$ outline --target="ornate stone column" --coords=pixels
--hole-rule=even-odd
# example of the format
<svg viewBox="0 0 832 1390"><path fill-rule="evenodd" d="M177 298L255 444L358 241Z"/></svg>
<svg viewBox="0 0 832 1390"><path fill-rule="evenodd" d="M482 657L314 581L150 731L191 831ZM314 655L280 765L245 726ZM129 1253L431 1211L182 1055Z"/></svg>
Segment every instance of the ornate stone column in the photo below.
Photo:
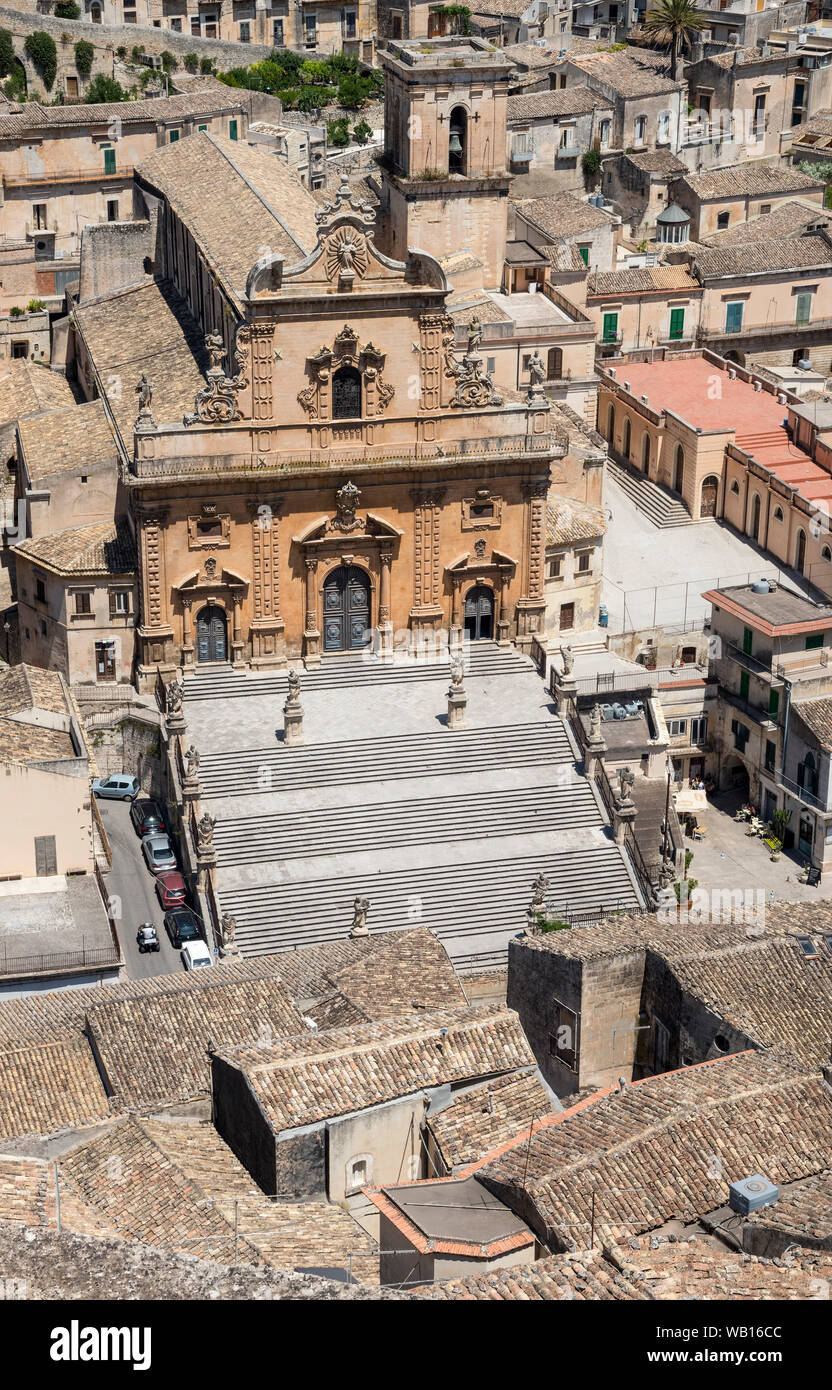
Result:
<svg viewBox="0 0 832 1390"><path fill-rule="evenodd" d="M453 591L452 598L452 614L450 632L450 645L451 649L461 646L463 633L461 615L461 594L462 576L454 574L452 578Z"/></svg>
<svg viewBox="0 0 832 1390"><path fill-rule="evenodd" d="M244 648L241 625L241 611L243 600L243 595L239 590L235 590L232 595L233 613L232 656L232 665L236 670L245 667Z"/></svg>
<svg viewBox="0 0 832 1390"><path fill-rule="evenodd" d="M509 591L512 575L504 568L500 573L499 604L499 616L496 626L497 641L500 646L510 646L510 631L511 623L510 618Z"/></svg>
<svg viewBox="0 0 832 1390"><path fill-rule="evenodd" d="M183 668L188 668L194 666L194 657L195 651L193 642L192 621L192 597L183 597L183 630L182 663Z"/></svg>
<svg viewBox="0 0 832 1390"><path fill-rule="evenodd" d="M517 618L517 645L526 651L531 645L533 635L541 631L545 612L544 574L545 564L546 513L548 481L538 479L524 484L524 494L527 499L526 551L527 555L527 593L517 600L515 607Z"/></svg>
<svg viewBox="0 0 832 1390"><path fill-rule="evenodd" d="M316 579L319 562L317 556L305 557L306 575L306 616L304 636L304 662L307 667L320 664L321 656L321 636L317 623L317 600Z"/></svg>
<svg viewBox="0 0 832 1390"><path fill-rule="evenodd" d="M394 653L393 646L393 624L391 618L391 573L393 554L391 545L383 545L380 549L379 555L380 563L380 588L379 611L380 648L379 655L383 658L392 658Z"/></svg>

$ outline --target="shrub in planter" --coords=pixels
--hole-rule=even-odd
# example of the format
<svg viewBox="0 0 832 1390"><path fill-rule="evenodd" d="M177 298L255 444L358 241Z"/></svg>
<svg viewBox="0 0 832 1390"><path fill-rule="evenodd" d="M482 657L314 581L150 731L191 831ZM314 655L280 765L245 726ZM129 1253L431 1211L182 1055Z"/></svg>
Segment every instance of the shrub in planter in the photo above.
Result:
<svg viewBox="0 0 832 1390"><path fill-rule="evenodd" d="M95 50L93 44L85 40L79 40L75 45L74 51L76 67L79 73L83 76L87 76L91 71L95 54Z"/></svg>

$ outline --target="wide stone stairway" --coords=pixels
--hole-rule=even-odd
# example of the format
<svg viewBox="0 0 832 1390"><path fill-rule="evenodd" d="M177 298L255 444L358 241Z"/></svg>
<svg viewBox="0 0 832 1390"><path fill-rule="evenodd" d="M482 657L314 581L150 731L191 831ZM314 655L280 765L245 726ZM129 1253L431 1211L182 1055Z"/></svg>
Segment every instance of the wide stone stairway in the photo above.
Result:
<svg viewBox="0 0 832 1390"><path fill-rule="evenodd" d="M203 805L216 818L217 886L222 908L236 916L238 944L247 957L346 937L356 895L370 899L370 932L426 924L441 937L460 971L503 966L508 939L524 928L534 879L541 871L550 879L550 908L560 914L639 908L641 902L630 862L614 842L597 792L577 770L571 733L556 715L533 663L515 652L484 643L473 648L466 680L469 728L451 732L444 726L446 662L379 668L362 660L337 660L303 676L304 746L287 749L274 733L281 729L286 677L214 672L187 680L185 710L189 733L200 750ZM228 693L220 697L207 693L219 680L228 681Z"/></svg>
<svg viewBox="0 0 832 1390"><path fill-rule="evenodd" d="M677 496L644 475L636 472L611 457L607 460L610 475L647 518L658 528L668 528L691 525L694 521L687 509Z"/></svg>

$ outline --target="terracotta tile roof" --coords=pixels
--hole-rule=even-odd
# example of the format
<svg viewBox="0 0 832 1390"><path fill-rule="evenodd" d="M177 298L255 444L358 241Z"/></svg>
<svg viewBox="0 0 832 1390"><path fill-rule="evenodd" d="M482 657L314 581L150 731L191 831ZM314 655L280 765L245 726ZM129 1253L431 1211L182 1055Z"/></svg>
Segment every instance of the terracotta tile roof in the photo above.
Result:
<svg viewBox="0 0 832 1390"><path fill-rule="evenodd" d="M452 1097L450 1104L436 1114L428 1114L427 1126L449 1172L478 1159L518 1133L520 1129L554 1110L553 1104L536 1071L500 1077L480 1087Z"/></svg>
<svg viewBox="0 0 832 1390"><path fill-rule="evenodd" d="M35 1228L57 1228L57 1206L55 1190L54 1162L35 1157L17 1157L10 1155L0 1155L0 1221L16 1223ZM74 1184L64 1180L60 1185L62 1229L85 1235L107 1234L110 1228L80 1198Z"/></svg>
<svg viewBox="0 0 832 1390"><path fill-rule="evenodd" d="M818 1297L818 1290L832 1278L832 1257L794 1253L790 1258L774 1260L759 1258L728 1250L694 1237L671 1240L663 1236L642 1236L608 1251L608 1258L626 1279L646 1297L661 1300L749 1301L804 1300Z"/></svg>
<svg viewBox="0 0 832 1390"><path fill-rule="evenodd" d="M832 1172L824 1172L796 1184L790 1190L782 1192L773 1206L759 1209L746 1219L752 1226L778 1232L787 1237L789 1241L832 1250Z"/></svg>
<svg viewBox="0 0 832 1390"><path fill-rule="evenodd" d="M506 1009L483 1006L476 1008L457 1008L358 1025L310 1036L283 1039L265 1047L220 1048L214 1053L219 1062L244 1072L253 1095L275 1132L358 1110L432 1086L531 1066L534 1060L516 1014Z"/></svg>
<svg viewBox="0 0 832 1390"><path fill-rule="evenodd" d="M278 157L255 147L202 133L159 148L142 161L136 170L141 182L160 191L193 235L208 264L215 269L228 293L237 298L244 292L248 273L263 254L263 246L283 255L288 265L299 263L317 244L316 202L298 178Z"/></svg>
<svg viewBox="0 0 832 1390"><path fill-rule="evenodd" d="M6 718L0 717L0 761L23 764L73 759L78 756L69 732Z"/></svg>
<svg viewBox="0 0 832 1390"><path fill-rule="evenodd" d="M724 248L753 243L791 239L804 235L808 228L828 227L832 222L832 212L826 212L820 207L798 197L782 200L768 213L758 215L703 238L703 245L711 247Z"/></svg>
<svg viewBox="0 0 832 1390"><path fill-rule="evenodd" d="M678 157L666 149L657 149L640 153L629 153L624 158L635 168L646 173L666 176L684 172L686 166Z"/></svg>
<svg viewBox="0 0 832 1390"><path fill-rule="evenodd" d="M209 1046L232 1045L240 1041L307 1032L307 1025L288 997L284 986L277 978L219 982L198 990L161 992L151 997L108 1002L89 1009L87 1016L89 1034L117 1106L143 1107L180 1101L210 1094Z"/></svg>
<svg viewBox="0 0 832 1390"><path fill-rule="evenodd" d="M738 246L701 247L695 252L694 261L697 274L704 281L729 276L742 276L756 273L826 269L832 264L832 244L822 236L793 236L779 240L771 238L759 243L745 242Z"/></svg>
<svg viewBox="0 0 832 1390"><path fill-rule="evenodd" d="M196 393L205 385L203 370L208 365L204 350L204 332L184 300L169 283L151 281L82 303L75 309L75 320L93 360L101 395L106 395L127 456L133 458L133 427L138 411L135 388L144 370L153 385L152 410L157 423L180 423L184 412L192 410Z"/></svg>
<svg viewBox="0 0 832 1390"><path fill-rule="evenodd" d="M118 448L103 400L94 400L64 408L33 415L19 422L19 434L26 470L33 485L66 472L80 472L110 463L115 468L118 456Z"/></svg>
<svg viewBox="0 0 832 1390"><path fill-rule="evenodd" d="M643 61L629 53L598 52L594 54L580 55L567 54L567 60L571 65L580 69L590 78L624 98L665 94L685 89L686 83L673 80L668 74L669 68L654 61Z"/></svg>
<svg viewBox="0 0 832 1390"><path fill-rule="evenodd" d="M136 573L137 561L134 537L126 518L115 522L100 522L56 532L28 540L15 547L15 553L21 553L59 574L127 575Z"/></svg>
<svg viewBox="0 0 832 1390"><path fill-rule="evenodd" d="M555 237L565 237L579 235L599 226L610 225L611 219L604 211L570 193L557 193L542 198L521 200L517 205L521 214L544 232Z"/></svg>
<svg viewBox="0 0 832 1390"><path fill-rule="evenodd" d="M190 92L163 98L151 98L128 102L91 104L77 103L54 107L42 106L35 102L25 103L14 113L0 112L0 141L13 139L42 130L65 126L81 126L85 129L106 126L116 118L124 125L164 123L214 113L247 109L247 102L226 85L217 83L210 90Z"/></svg>
<svg viewBox="0 0 832 1390"><path fill-rule="evenodd" d="M590 113L598 106L604 105L603 99L587 87L578 85L565 89L509 96L507 104L507 120L510 126L515 122L564 116L571 117Z"/></svg>
<svg viewBox="0 0 832 1390"><path fill-rule="evenodd" d="M63 685L58 673L22 663L0 671L0 715L18 714L29 710L40 709L59 714L69 714Z"/></svg>
<svg viewBox="0 0 832 1390"><path fill-rule="evenodd" d="M81 1041L57 1040L32 1046L5 1048L0 1052L0 1137L5 1139L52 1133L61 1129L90 1125L107 1117L110 1111L106 1093L89 1048Z"/></svg>
<svg viewBox="0 0 832 1390"><path fill-rule="evenodd" d="M356 1278L378 1281L378 1258L373 1241L343 1209L321 1203L294 1204L268 1200L211 1125L192 1121L129 1119L110 1127L107 1133L66 1154L60 1161L60 1183L74 1189L87 1210L115 1235L226 1263L264 1263L286 1267L350 1267ZM237 1239L233 1236L236 1213Z"/></svg>
<svg viewBox="0 0 832 1390"><path fill-rule="evenodd" d="M491 1270L482 1270L463 1279L442 1281L409 1296L413 1298L446 1301L573 1301L642 1300L648 1297L633 1281L626 1278L599 1252L551 1256L535 1263Z"/></svg>
<svg viewBox="0 0 832 1390"><path fill-rule="evenodd" d="M401 933L398 941L387 950L380 949L332 973L330 977L337 990L364 1018L377 1020L413 1013L417 1008L431 1011L467 1005L465 994L444 947L437 937L424 926L413 931Z"/></svg>
<svg viewBox="0 0 832 1390"><path fill-rule="evenodd" d="M587 278L587 296L603 297L631 294L640 295L675 291L700 292L702 287L691 275L687 267L680 265L668 265L652 267L638 267L608 272L592 272Z"/></svg>
<svg viewBox="0 0 832 1390"><path fill-rule="evenodd" d="M475 1167L480 1180L514 1208L525 1199L526 1218L546 1243L563 1249L588 1247L591 1235L591 1193L596 1192L595 1240L615 1243L661 1226L670 1219L692 1221L728 1203L728 1183L761 1170L778 1186L832 1167L832 1097L820 1078L792 1066L784 1066L765 1053L745 1052L632 1083L622 1092L611 1088L573 1108L540 1121L530 1141L527 1128L512 1147Z"/></svg>
<svg viewBox="0 0 832 1390"><path fill-rule="evenodd" d="M561 58L562 46L557 37L552 36L551 41L542 46L532 43L519 43L503 46L503 54L508 60L521 66L534 69L545 69L550 67ZM483 14L489 13L481 10Z"/></svg>
<svg viewBox="0 0 832 1390"><path fill-rule="evenodd" d="M689 174L678 181L686 186L701 200L741 197L755 197L781 193L791 193L824 188L823 182L792 168L753 164L737 164L697 175Z"/></svg>
<svg viewBox="0 0 832 1390"><path fill-rule="evenodd" d="M69 710L59 674L22 663L0 672L0 760L22 763L75 758L79 756L69 731ZM52 728L38 722L36 713L39 709L65 716L65 728Z"/></svg>
<svg viewBox="0 0 832 1390"><path fill-rule="evenodd" d="M9 359L0 364L0 424L53 408L68 407L74 405L74 397L65 377L27 359Z"/></svg>
<svg viewBox="0 0 832 1390"><path fill-rule="evenodd" d="M832 699L828 698L813 700L793 701L793 708L807 727L815 736L823 747L828 750L832 749Z"/></svg>
<svg viewBox="0 0 832 1390"><path fill-rule="evenodd" d="M806 1067L817 1068L829 1060L832 1035L832 951L823 939L823 933L832 933L832 903L768 903L762 936L742 921L711 922L707 927L659 921L656 916L631 916L609 919L606 923L552 936L526 938L521 948L563 956L565 960L597 961L639 949L664 959L678 982L712 1012L758 1046L786 1053ZM807 935L816 942L818 958L806 958L797 938Z"/></svg>
<svg viewBox="0 0 832 1390"><path fill-rule="evenodd" d="M547 503L546 516L546 545L567 545L600 539L606 531L606 517L603 509L564 499Z"/></svg>

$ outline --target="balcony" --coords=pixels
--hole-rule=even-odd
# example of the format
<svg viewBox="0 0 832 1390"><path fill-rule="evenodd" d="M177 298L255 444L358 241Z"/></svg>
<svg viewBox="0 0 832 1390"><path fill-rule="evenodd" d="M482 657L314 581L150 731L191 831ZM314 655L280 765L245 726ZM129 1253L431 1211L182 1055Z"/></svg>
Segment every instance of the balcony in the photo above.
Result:
<svg viewBox="0 0 832 1390"><path fill-rule="evenodd" d="M6 189L27 188L52 185L70 185L89 182L98 183L107 183L132 179L134 170L132 165L122 165L107 171L102 167L95 167L63 169L57 171L21 174L3 174L3 183Z"/></svg>
<svg viewBox="0 0 832 1390"><path fill-rule="evenodd" d="M751 702L720 684L719 689L719 694L721 698L760 727L769 732L776 730L778 726L777 719L765 708Z"/></svg>
<svg viewBox="0 0 832 1390"><path fill-rule="evenodd" d="M701 345L710 345L718 341L725 341L743 338L802 335L817 332L832 332L832 318L801 321L792 320L773 323L745 324L735 329L701 326L697 331L697 342Z"/></svg>
<svg viewBox="0 0 832 1390"><path fill-rule="evenodd" d="M773 684L783 685L783 678L781 668L772 666L772 653L766 654L766 661L743 651L737 644L728 642L726 646L727 657L748 671L763 678Z"/></svg>
<svg viewBox="0 0 832 1390"><path fill-rule="evenodd" d="M556 152L556 160L572 160L577 159L579 152L578 146L573 144L559 146Z"/></svg>
<svg viewBox="0 0 832 1390"><path fill-rule="evenodd" d="M775 774L776 781L787 791L802 802L816 810L824 812L828 809L820 798L784 774L782 768L778 768Z"/></svg>

